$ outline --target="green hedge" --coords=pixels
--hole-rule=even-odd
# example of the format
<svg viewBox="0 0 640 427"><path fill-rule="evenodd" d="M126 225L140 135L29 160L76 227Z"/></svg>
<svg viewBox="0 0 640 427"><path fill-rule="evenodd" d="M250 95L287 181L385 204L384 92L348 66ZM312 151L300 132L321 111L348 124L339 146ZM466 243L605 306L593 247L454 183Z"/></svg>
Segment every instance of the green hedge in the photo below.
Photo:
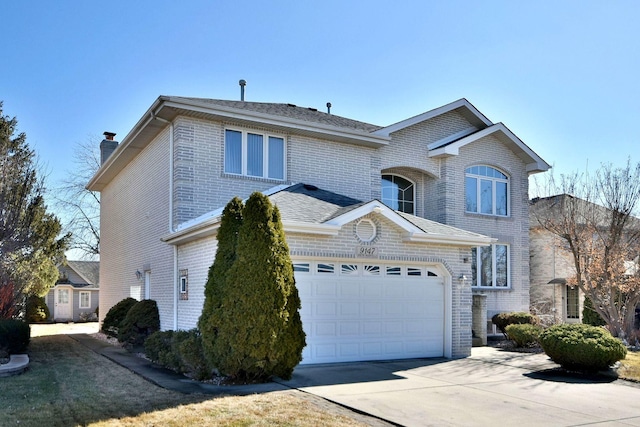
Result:
<svg viewBox="0 0 640 427"><path fill-rule="evenodd" d="M530 347L538 344L538 338L543 329L540 326L531 324L511 324L506 326L505 330L508 338L513 341L519 347Z"/></svg>
<svg viewBox="0 0 640 427"><path fill-rule="evenodd" d="M200 380L211 378L211 369L208 368L203 352L202 340L200 332L196 329L188 331L159 331L154 333L148 337L144 344L145 354L152 361L175 371L182 373L187 373L195 379Z"/></svg>
<svg viewBox="0 0 640 427"><path fill-rule="evenodd" d="M507 326L513 324L539 324L539 320L536 316L526 312L505 312L496 314L492 317L492 321L505 336L507 336L506 329Z"/></svg>
<svg viewBox="0 0 640 427"><path fill-rule="evenodd" d="M615 338L604 328L581 324L561 324L549 327L540 334L539 341L546 354L555 362L559 364L564 368L570 370L598 371L606 369L617 361L625 359L627 350L621 341Z"/></svg>
<svg viewBox="0 0 640 427"><path fill-rule="evenodd" d="M159 313L156 301L152 300L142 300L133 305L127 313L118 330L118 341L133 346L142 345L149 336L160 329L160 322Z"/></svg>
<svg viewBox="0 0 640 427"><path fill-rule="evenodd" d="M120 301L112 307L107 313L103 321L102 327L102 331L106 334L113 337L117 337L120 326L122 322L125 318L129 310L138 302L136 299L129 297Z"/></svg>
<svg viewBox="0 0 640 427"><path fill-rule="evenodd" d="M10 354L19 354L25 352L30 342L30 326L24 321L12 319L2 319L0 322L0 350L6 351Z"/></svg>

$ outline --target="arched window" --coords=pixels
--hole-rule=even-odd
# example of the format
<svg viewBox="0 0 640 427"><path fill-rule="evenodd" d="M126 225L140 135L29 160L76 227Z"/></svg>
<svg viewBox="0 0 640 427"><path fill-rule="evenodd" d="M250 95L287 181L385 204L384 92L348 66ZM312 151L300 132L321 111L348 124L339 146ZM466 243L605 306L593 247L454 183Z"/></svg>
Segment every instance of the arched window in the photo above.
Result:
<svg viewBox="0 0 640 427"><path fill-rule="evenodd" d="M504 173L490 166L474 166L466 169L465 176L466 212L500 216L509 216L509 179Z"/></svg>
<svg viewBox="0 0 640 427"><path fill-rule="evenodd" d="M382 202L391 208L399 211L411 214L415 214L414 191L415 187L412 182L400 176L387 174L389 175L382 175Z"/></svg>

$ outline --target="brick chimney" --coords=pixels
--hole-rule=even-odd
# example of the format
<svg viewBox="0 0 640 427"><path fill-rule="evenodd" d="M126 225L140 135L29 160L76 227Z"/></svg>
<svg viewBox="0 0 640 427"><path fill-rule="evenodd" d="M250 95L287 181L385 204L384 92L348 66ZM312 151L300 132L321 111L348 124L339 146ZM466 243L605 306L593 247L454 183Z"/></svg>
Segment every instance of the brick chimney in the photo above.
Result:
<svg viewBox="0 0 640 427"><path fill-rule="evenodd" d="M104 132L103 134L105 138L101 141L100 145L101 159L101 166L116 149L119 143L113 139L116 134L111 132Z"/></svg>

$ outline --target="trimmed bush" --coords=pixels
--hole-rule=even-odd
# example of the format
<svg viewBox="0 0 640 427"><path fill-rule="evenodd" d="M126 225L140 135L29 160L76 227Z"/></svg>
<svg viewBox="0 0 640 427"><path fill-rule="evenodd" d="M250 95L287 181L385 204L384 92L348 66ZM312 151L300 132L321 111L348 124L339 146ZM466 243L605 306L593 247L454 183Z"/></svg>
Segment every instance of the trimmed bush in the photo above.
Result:
<svg viewBox="0 0 640 427"><path fill-rule="evenodd" d="M510 340L514 341L517 347L530 347L538 344L538 338L543 329L539 326L530 324L511 324L506 326L505 330L507 335Z"/></svg>
<svg viewBox="0 0 640 427"><path fill-rule="evenodd" d="M102 325L102 331L109 336L116 337L118 336L118 331L129 310L138 302L136 299L130 297L122 300L113 306L106 315Z"/></svg>
<svg viewBox="0 0 640 427"><path fill-rule="evenodd" d="M561 324L549 327L540 334L539 341L544 351L552 360L568 370L596 371L606 369L616 362L625 358L627 350L623 343L614 337L604 328L581 324Z"/></svg>
<svg viewBox="0 0 640 427"><path fill-rule="evenodd" d="M585 296L582 315L583 314L582 323L589 325L596 326L604 326L607 324L602 317L596 312L591 299Z"/></svg>
<svg viewBox="0 0 640 427"><path fill-rule="evenodd" d="M152 361L175 371L182 373L188 373L194 378L198 380L206 379L211 377L211 370L207 368L207 363L203 353L202 340L198 330L193 329L189 331L159 331L152 334L144 343L145 355Z"/></svg>
<svg viewBox="0 0 640 427"><path fill-rule="evenodd" d="M507 338L506 328L508 325L515 324L539 324L539 320L536 316L526 312L506 312L502 313L498 313L492 317L492 321Z"/></svg>
<svg viewBox="0 0 640 427"><path fill-rule="evenodd" d="M30 342L30 329L29 324L21 320L11 319L0 319L0 350L4 350L10 354L17 354L25 352Z"/></svg>
<svg viewBox="0 0 640 427"><path fill-rule="evenodd" d="M44 322L48 320L50 316L49 307L46 305L44 297L32 295L27 298L26 313L26 318L29 323L33 323Z"/></svg>
<svg viewBox="0 0 640 427"><path fill-rule="evenodd" d="M159 313L156 301L152 300L142 300L133 305L127 313L118 330L118 341L133 346L143 345L145 340L153 333L160 329L160 322Z"/></svg>

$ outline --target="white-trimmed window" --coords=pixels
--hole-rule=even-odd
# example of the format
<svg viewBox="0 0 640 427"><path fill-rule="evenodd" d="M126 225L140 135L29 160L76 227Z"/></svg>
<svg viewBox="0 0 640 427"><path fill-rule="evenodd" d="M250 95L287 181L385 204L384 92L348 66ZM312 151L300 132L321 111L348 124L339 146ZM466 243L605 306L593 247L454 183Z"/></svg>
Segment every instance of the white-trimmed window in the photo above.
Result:
<svg viewBox="0 0 640 427"><path fill-rule="evenodd" d="M509 198L509 179L504 173L490 166L474 166L466 169L465 176L466 212L500 216L508 216L510 207Z"/></svg>
<svg viewBox="0 0 640 427"><path fill-rule="evenodd" d="M472 286L486 288L508 288L510 285L509 272L509 263L510 259L509 246L504 244L495 244L485 247L472 248Z"/></svg>
<svg viewBox="0 0 640 427"><path fill-rule="evenodd" d="M415 184L402 176L387 174L382 176L382 202L386 205L395 210L411 214L415 214Z"/></svg>
<svg viewBox="0 0 640 427"><path fill-rule="evenodd" d="M91 308L91 292L89 291L80 291L79 294L79 308L82 309L87 309Z"/></svg>
<svg viewBox="0 0 640 427"><path fill-rule="evenodd" d="M285 139L280 136L230 129L225 129L224 168L225 173L279 180L285 180Z"/></svg>
<svg viewBox="0 0 640 427"><path fill-rule="evenodd" d="M188 270L184 269L179 271L179 284L178 282L179 287L180 299L183 300L188 300Z"/></svg>

